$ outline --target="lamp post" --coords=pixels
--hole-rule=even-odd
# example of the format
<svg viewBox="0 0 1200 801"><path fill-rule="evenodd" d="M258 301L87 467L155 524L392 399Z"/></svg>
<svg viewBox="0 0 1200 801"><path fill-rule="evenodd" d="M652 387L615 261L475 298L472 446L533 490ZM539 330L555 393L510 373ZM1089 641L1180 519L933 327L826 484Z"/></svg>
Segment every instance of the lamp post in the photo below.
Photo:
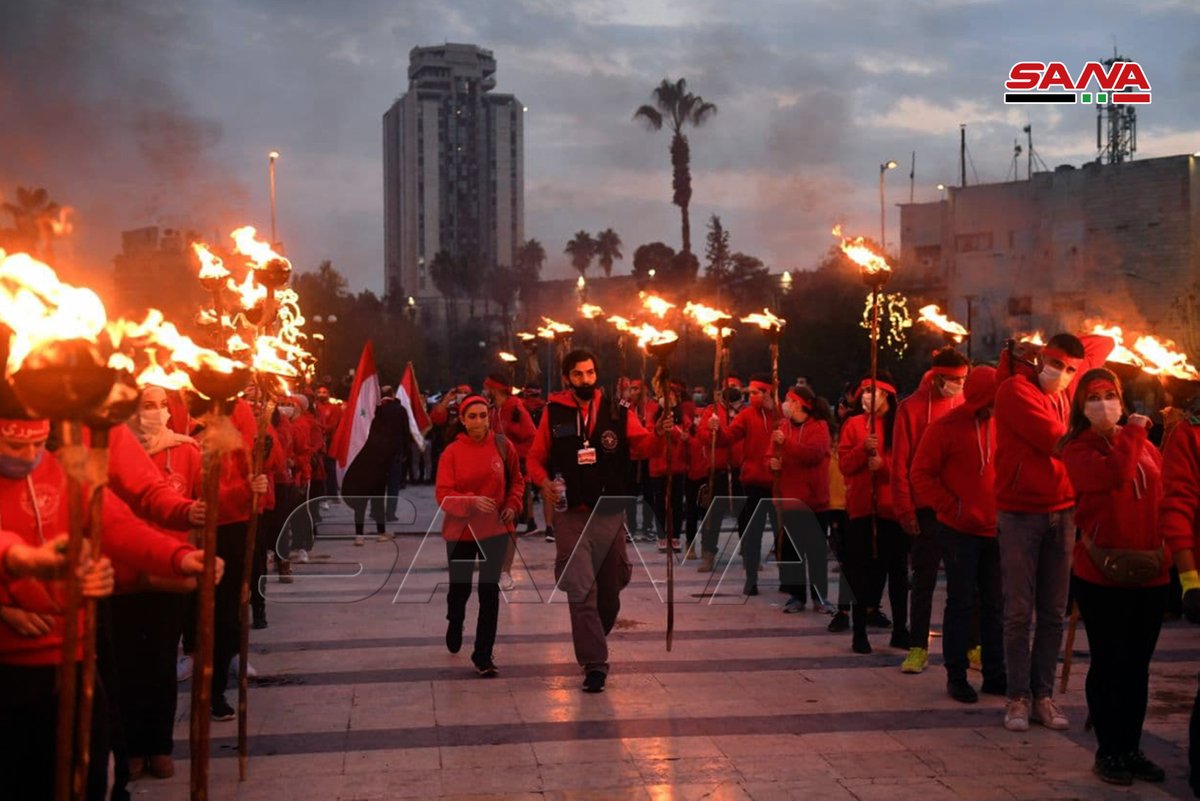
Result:
<svg viewBox="0 0 1200 801"><path fill-rule="evenodd" d="M331 314L324 316L318 314L312 317L312 321L316 327L323 330L313 333L313 338L317 340L320 344L320 350L318 356L319 361L323 367L328 368L326 356L327 338L327 333L332 326L336 325L338 318L336 314Z"/></svg>
<svg viewBox="0 0 1200 801"><path fill-rule="evenodd" d="M275 163L280 155L278 151L271 151L269 154L269 182L270 204L271 244L273 245L277 243L276 228L276 200L275 177Z"/></svg>
<svg viewBox="0 0 1200 801"><path fill-rule="evenodd" d="M882 252L886 252L885 223L885 176L887 171L898 166L896 160L890 160L880 165L879 191L880 199L880 240L879 244Z"/></svg>

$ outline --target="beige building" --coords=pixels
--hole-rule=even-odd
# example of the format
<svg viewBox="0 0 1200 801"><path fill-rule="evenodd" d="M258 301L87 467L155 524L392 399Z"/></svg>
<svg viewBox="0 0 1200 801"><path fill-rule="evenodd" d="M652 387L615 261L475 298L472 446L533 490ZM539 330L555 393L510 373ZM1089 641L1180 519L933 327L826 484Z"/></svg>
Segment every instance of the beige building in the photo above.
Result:
<svg viewBox="0 0 1200 801"><path fill-rule="evenodd" d="M122 251L114 259L113 287L116 298L107 308L111 317L121 314L139 316L152 307L167 312L168 318L190 320L205 295L197 279L198 264L189 245L200 238L196 233L151 226L122 232Z"/></svg>
<svg viewBox="0 0 1200 801"><path fill-rule="evenodd" d="M1112 164L1089 163L1078 169L1064 165L1051 172L1034 173L1032 180L949 188L945 199L937 202L901 204L901 257L897 286L911 295L910 309L932 301L973 329L972 355L987 359L1011 332L1076 330L1095 317L1196 345L1198 332L1187 332L1175 304L1200 277L1200 157L1185 155Z"/></svg>

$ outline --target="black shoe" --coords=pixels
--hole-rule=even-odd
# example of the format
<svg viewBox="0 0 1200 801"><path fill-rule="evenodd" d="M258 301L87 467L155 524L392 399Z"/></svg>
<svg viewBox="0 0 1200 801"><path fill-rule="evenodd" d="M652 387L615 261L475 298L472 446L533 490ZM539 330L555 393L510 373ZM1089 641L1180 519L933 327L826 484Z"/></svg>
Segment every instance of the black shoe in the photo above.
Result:
<svg viewBox="0 0 1200 801"><path fill-rule="evenodd" d="M757 596L759 593L757 583L747 581L743 589L743 594L747 596Z"/></svg>
<svg viewBox="0 0 1200 801"><path fill-rule="evenodd" d="M550 543L554 543L556 541L554 531L552 526L546 526L544 538L546 542Z"/></svg>
<svg viewBox="0 0 1200 801"><path fill-rule="evenodd" d="M226 721L233 720L236 716L236 712L228 703L222 694L213 698L211 705L211 709L212 719L216 721Z"/></svg>
<svg viewBox="0 0 1200 801"><path fill-rule="evenodd" d="M866 617L866 622L868 626L879 628L892 628L892 622L881 609L877 609L872 612L868 613Z"/></svg>
<svg viewBox="0 0 1200 801"><path fill-rule="evenodd" d="M252 628L256 630L260 630L268 628L268 622L264 611L254 610L252 616Z"/></svg>
<svg viewBox="0 0 1200 801"><path fill-rule="evenodd" d="M1164 769L1147 758L1141 750L1125 755L1124 761L1125 767L1134 779L1146 782L1159 783L1165 781L1165 773Z"/></svg>
<svg viewBox="0 0 1200 801"><path fill-rule="evenodd" d="M1007 696L1007 681L1004 677L994 680L985 679L979 691L984 694L1000 696Z"/></svg>
<svg viewBox="0 0 1200 801"><path fill-rule="evenodd" d="M889 643L890 647L905 650L910 649L910 636L908 630L899 630L892 633Z"/></svg>
<svg viewBox="0 0 1200 801"><path fill-rule="evenodd" d="M950 697L958 702L970 704L978 702L978 695L974 688L964 679L950 679L947 683L947 692Z"/></svg>
<svg viewBox="0 0 1200 801"><path fill-rule="evenodd" d="M832 633L838 633L846 631L850 628L850 619L846 612L840 611L836 611L826 629Z"/></svg>
<svg viewBox="0 0 1200 801"><path fill-rule="evenodd" d="M524 532L527 535L533 533L536 529L536 521L532 520L527 521Z"/></svg>
<svg viewBox="0 0 1200 801"><path fill-rule="evenodd" d="M1115 785L1128 786L1133 784L1133 775L1128 768L1124 756L1111 756L1101 757L1097 756L1093 766L1093 772L1103 781Z"/></svg>
<svg viewBox="0 0 1200 801"><path fill-rule="evenodd" d="M463 628L462 621L449 621L445 639L446 645L450 653L455 654L459 652L462 644Z"/></svg>
<svg viewBox="0 0 1200 801"><path fill-rule="evenodd" d="M853 636L852 649L854 653L861 654L872 654L872 648L865 632L855 632Z"/></svg>
<svg viewBox="0 0 1200 801"><path fill-rule="evenodd" d="M486 678L490 678L494 677L498 674L498 670L491 657L473 656L472 661L476 669L479 676Z"/></svg>
<svg viewBox="0 0 1200 801"><path fill-rule="evenodd" d="M597 670L587 671L586 676L582 685L582 691L589 693L598 693L603 692L606 680L606 674Z"/></svg>

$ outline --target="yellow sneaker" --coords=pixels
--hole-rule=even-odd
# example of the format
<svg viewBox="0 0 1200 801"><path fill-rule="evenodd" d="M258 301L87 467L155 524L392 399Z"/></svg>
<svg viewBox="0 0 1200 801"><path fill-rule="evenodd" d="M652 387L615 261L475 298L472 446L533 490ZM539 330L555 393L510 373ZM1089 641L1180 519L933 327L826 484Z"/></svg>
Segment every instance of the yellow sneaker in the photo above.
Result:
<svg viewBox="0 0 1200 801"><path fill-rule="evenodd" d="M969 670L982 671L982 650L981 646L976 646L973 648L969 649L967 656L968 656Z"/></svg>
<svg viewBox="0 0 1200 801"><path fill-rule="evenodd" d="M924 648L913 647L909 649L908 655L901 666L901 672L908 674L919 674L924 670L927 664L928 656L928 651Z"/></svg>

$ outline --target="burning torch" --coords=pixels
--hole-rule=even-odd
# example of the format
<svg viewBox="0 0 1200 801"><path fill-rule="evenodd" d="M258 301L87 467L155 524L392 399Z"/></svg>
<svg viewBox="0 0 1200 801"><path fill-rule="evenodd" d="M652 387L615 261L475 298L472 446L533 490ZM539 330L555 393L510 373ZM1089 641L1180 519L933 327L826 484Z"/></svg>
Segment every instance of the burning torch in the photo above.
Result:
<svg viewBox="0 0 1200 801"><path fill-rule="evenodd" d="M742 318L740 322L758 325L769 344L772 367L772 388L775 419L778 420L782 415L779 394L779 343L786 320L776 316L768 309L764 308L762 313L754 313ZM782 518L776 515L776 560L782 559L782 546L783 528L780 522ZM772 497L779 498L781 494L781 472L774 471ZM778 459L782 454L782 447L777 442L773 447L773 456Z"/></svg>
<svg viewBox="0 0 1200 801"><path fill-rule="evenodd" d="M699 304L688 302L683 309L684 315L694 320L702 327L705 334L713 339L715 344L713 368L713 403L714 415L721 402L721 368L726 334L732 334L732 329L724 327L724 323L731 320L732 316L725 312ZM707 484L701 488L701 496L697 498L697 502L703 509L708 506L712 497L715 484L717 431L711 432L709 477Z"/></svg>

